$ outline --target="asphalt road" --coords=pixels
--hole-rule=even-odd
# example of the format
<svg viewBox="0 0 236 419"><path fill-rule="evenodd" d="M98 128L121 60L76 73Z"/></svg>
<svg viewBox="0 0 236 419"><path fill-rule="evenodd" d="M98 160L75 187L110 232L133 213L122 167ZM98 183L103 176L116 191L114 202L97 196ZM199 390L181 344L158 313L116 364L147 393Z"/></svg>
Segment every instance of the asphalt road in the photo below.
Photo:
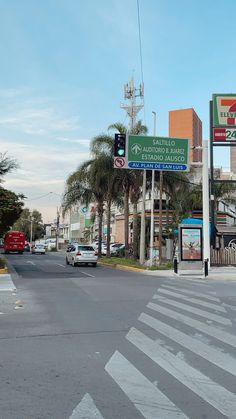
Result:
<svg viewBox="0 0 236 419"><path fill-rule="evenodd" d="M65 254L52 253L45 255L7 255L17 274L12 276L18 293L1 293L0 300L0 366L1 387L0 394L0 419L119 419L137 419L145 417L150 419L203 418L236 418L236 331L235 327L236 309L236 282L222 279L211 281L150 276L102 267L73 267L65 265Z"/></svg>

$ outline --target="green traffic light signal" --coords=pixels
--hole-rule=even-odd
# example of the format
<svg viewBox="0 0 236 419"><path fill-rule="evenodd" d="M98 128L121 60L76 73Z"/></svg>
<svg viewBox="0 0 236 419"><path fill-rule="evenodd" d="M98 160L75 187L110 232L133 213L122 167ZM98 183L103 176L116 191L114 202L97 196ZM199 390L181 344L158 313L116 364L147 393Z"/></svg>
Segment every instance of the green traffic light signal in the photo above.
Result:
<svg viewBox="0 0 236 419"><path fill-rule="evenodd" d="M125 150L123 149L119 149L118 152L119 157L120 156L124 156Z"/></svg>
<svg viewBox="0 0 236 419"><path fill-rule="evenodd" d="M115 134L114 149L114 156L117 157L125 157L126 151L126 135L124 134Z"/></svg>

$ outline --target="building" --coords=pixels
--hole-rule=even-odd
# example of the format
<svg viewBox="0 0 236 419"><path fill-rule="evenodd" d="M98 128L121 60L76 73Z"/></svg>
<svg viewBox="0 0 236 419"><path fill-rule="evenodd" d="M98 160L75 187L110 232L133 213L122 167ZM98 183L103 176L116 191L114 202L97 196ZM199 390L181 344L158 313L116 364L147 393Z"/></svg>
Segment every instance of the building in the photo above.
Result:
<svg viewBox="0 0 236 419"><path fill-rule="evenodd" d="M201 151L193 148L193 147L202 146L202 123L197 114L193 108L186 109L174 110L169 111L169 137L178 138L188 138L190 141L190 162L197 162L202 161L202 155Z"/></svg>
<svg viewBox="0 0 236 419"><path fill-rule="evenodd" d="M230 170L235 176L236 174L236 147L231 146L230 149Z"/></svg>

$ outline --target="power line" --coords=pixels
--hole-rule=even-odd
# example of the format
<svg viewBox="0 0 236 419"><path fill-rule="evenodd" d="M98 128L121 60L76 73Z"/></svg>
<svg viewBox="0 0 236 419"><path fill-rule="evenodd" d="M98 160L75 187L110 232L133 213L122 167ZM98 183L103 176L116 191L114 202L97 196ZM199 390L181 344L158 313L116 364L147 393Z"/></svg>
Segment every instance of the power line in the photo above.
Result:
<svg viewBox="0 0 236 419"><path fill-rule="evenodd" d="M48 196L49 195L54 194L60 196L60 195L54 192L50 192L48 193L34 198L28 199L24 199L27 201L32 201L40 199Z"/></svg>

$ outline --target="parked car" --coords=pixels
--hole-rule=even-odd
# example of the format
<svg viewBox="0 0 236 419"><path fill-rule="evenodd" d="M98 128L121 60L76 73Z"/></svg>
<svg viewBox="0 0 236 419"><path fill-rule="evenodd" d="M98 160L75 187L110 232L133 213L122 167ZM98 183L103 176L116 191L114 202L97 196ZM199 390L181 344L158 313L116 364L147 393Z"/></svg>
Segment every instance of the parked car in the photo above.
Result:
<svg viewBox="0 0 236 419"><path fill-rule="evenodd" d="M121 243L114 243L110 245L110 252L111 256L118 256L121 251L125 248L125 245Z"/></svg>
<svg viewBox="0 0 236 419"><path fill-rule="evenodd" d="M66 252L66 264L68 265L70 264L75 267L79 265L80 263L91 264L95 267L96 267L98 258L97 253L93 247L94 246L88 245L75 244L69 248Z"/></svg>
<svg viewBox="0 0 236 419"><path fill-rule="evenodd" d="M107 247L106 243L102 241L101 246L101 253L102 255L106 255L107 251ZM92 243L91 246L93 246L95 250L98 250L98 241L96 241Z"/></svg>
<svg viewBox="0 0 236 419"><path fill-rule="evenodd" d="M46 247L42 244L37 244L33 246L32 249L32 253L35 254L44 254L46 253L45 248Z"/></svg>

